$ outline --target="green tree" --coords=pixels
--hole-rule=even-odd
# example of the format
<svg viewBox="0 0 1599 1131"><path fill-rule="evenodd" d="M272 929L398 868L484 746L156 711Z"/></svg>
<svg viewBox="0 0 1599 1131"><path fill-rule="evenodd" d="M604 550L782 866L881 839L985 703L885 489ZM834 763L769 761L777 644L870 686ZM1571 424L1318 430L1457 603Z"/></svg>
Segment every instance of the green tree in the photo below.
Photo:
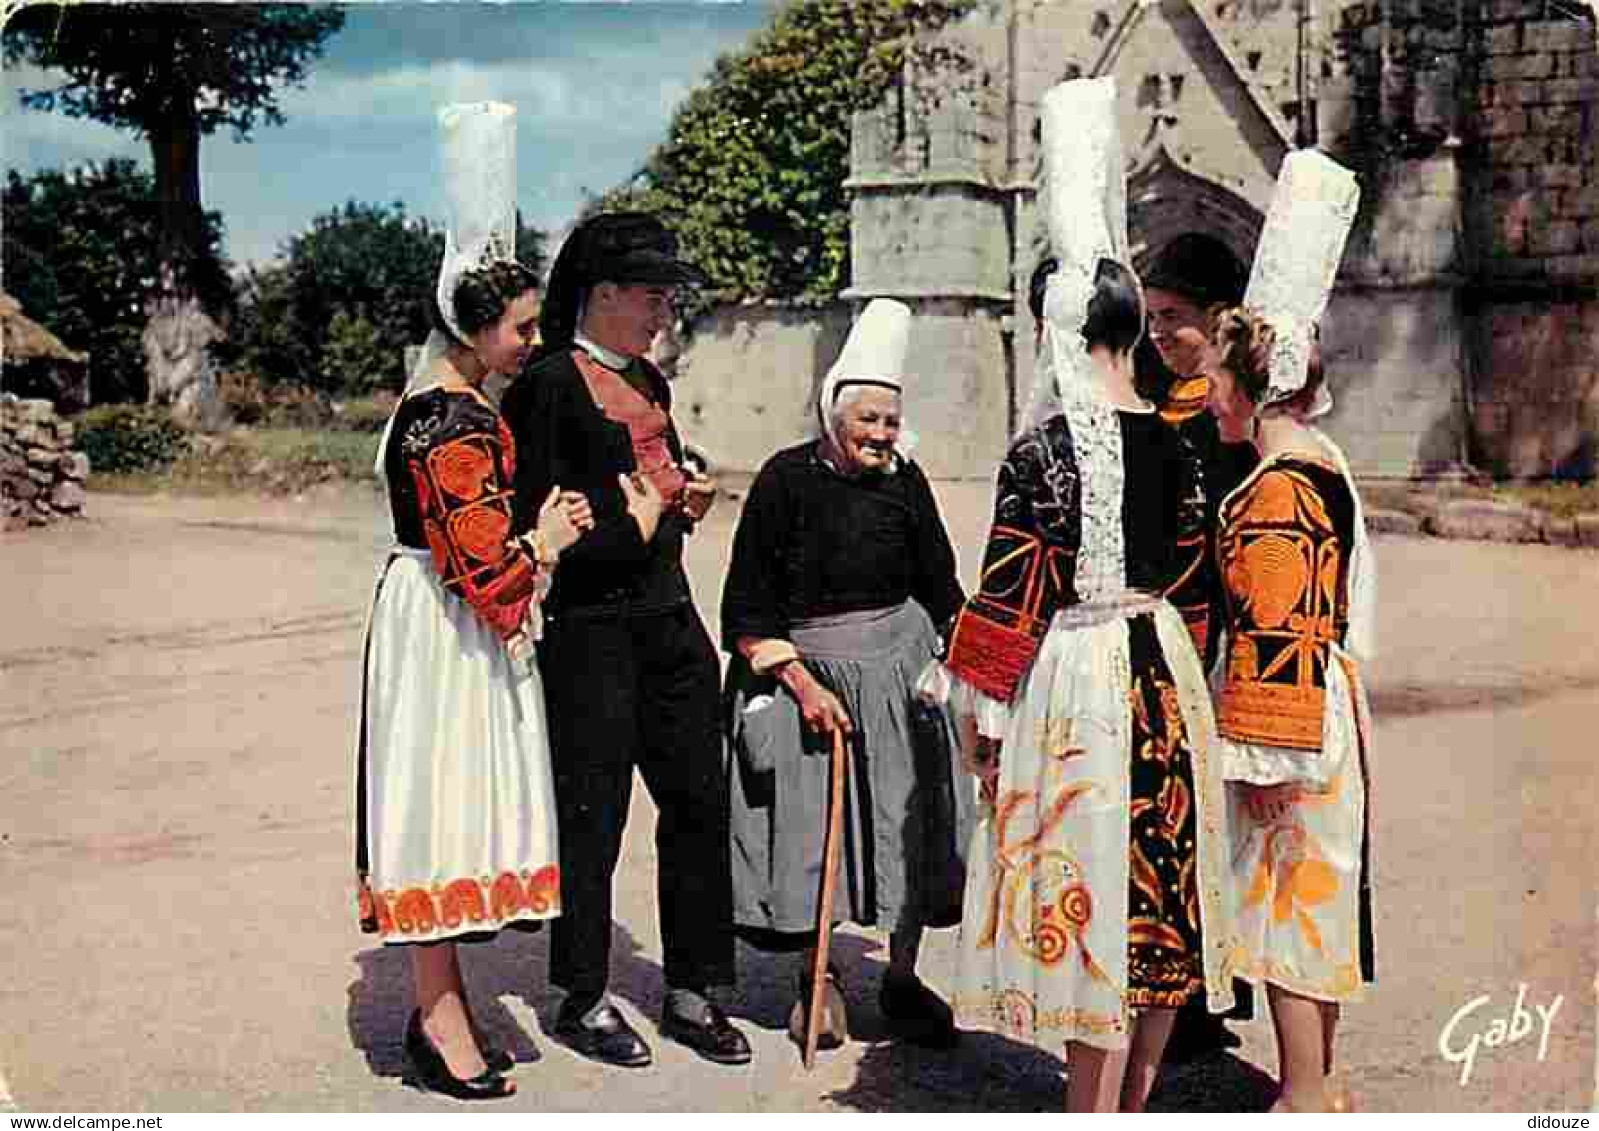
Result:
<svg viewBox="0 0 1599 1131"><path fill-rule="evenodd" d="M140 339L145 320L144 307L154 281L152 266L158 258L158 207L153 178L128 158L87 164L69 172L45 170L25 178L9 171L0 200L7 288L29 313L69 345L90 355L91 396L95 404L146 399L145 368ZM220 251L222 224L217 212L204 215L204 238L195 280L211 309L226 309L231 301L231 286Z"/></svg>
<svg viewBox="0 0 1599 1131"><path fill-rule="evenodd" d="M215 381L205 360L205 346L214 335L198 278L204 257L206 227L200 200L199 140L227 125L238 140L247 139L256 125L283 123L277 100L283 86L303 83L308 63L320 55L326 39L343 25L344 13L335 7L294 4L170 3L33 3L9 13L2 33L6 64L28 63L66 76L55 88L23 90L25 107L89 118L146 138L151 148L159 208L159 250L149 269L157 287L145 342L152 396L165 395L184 368L198 364L196 386L209 386L208 396L214 401Z"/></svg>
<svg viewBox="0 0 1599 1131"><path fill-rule="evenodd" d="M690 258L707 273L717 297L831 299L847 281L849 212L846 190L852 112L876 105L900 80L906 51L915 33L932 31L972 9L977 0L791 0L744 50L719 58L710 77L676 110L666 139L631 182L592 202L591 211L631 207L662 211L670 218Z"/></svg>
<svg viewBox="0 0 1599 1131"><path fill-rule="evenodd" d="M239 312L223 359L272 383L300 383L335 394L361 394L382 386L397 389L404 384L403 347L424 342L431 325L430 305L444 248L444 231L423 218L408 216L402 204L380 205L351 201L316 217L307 230L286 241L281 265L250 271L244 282ZM543 269L543 234L519 221L518 257L536 271Z"/></svg>

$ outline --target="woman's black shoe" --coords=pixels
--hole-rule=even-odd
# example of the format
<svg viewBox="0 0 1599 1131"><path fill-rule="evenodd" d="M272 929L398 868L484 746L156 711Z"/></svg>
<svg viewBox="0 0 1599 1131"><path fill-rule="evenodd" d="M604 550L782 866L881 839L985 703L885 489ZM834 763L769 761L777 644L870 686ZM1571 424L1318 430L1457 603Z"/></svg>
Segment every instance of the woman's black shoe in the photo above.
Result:
<svg viewBox="0 0 1599 1131"><path fill-rule="evenodd" d="M442 1056L422 1029L420 1009L411 1014L405 1037L405 1047L418 1074L420 1084L426 1090L466 1101L504 1098L514 1093L514 1086L492 1067L467 1081L454 1076Z"/></svg>

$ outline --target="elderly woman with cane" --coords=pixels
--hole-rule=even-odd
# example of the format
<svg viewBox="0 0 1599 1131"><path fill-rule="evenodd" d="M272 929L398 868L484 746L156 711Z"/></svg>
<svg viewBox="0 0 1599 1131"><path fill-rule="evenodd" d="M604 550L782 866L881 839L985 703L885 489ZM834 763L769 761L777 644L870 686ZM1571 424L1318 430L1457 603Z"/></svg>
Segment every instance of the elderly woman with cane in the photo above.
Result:
<svg viewBox="0 0 1599 1131"><path fill-rule="evenodd" d="M827 749L837 734L847 741L839 917L890 932L889 964L878 999L891 1031L912 1041L943 1047L955 1039L951 1010L915 973L924 929L958 922L964 872L961 858L975 805L970 781L956 771L956 745L945 714L915 700L913 681L939 650L937 628L947 624L964 601L952 547L924 472L903 454L902 395L910 311L897 301L875 300L863 312L820 392L821 438L775 454L760 470L741 514L722 602L723 644L733 655L728 677L735 921L746 941L764 950L794 952L815 947L830 779ZM833 1046L847 1038L835 969L826 972L829 1013L822 1032L806 1033L805 1005L815 988L803 972L790 1030L803 1045L807 1036Z"/></svg>

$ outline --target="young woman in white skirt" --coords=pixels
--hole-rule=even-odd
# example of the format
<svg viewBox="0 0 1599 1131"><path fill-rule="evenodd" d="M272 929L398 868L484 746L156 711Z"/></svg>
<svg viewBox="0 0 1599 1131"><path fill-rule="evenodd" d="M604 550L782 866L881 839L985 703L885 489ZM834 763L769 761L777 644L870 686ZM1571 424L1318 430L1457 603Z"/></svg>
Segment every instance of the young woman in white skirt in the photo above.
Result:
<svg viewBox="0 0 1599 1131"><path fill-rule="evenodd" d="M510 1057L478 1043L464 994L455 943L490 937L504 927L531 926L559 914L560 878L543 691L531 651L539 632L539 609L556 557L593 523L583 496L552 492L531 530L516 530L512 512L514 455L509 433L480 387L487 376L519 369L535 339L541 299L535 274L513 261L466 269L451 291L453 311L438 311L428 356L396 412L381 452L397 541L379 579L366 641L356 827L362 927L389 944L410 944L417 1002L405 1039L423 1086L466 1100L511 1095Z"/></svg>
<svg viewBox="0 0 1599 1131"><path fill-rule="evenodd" d="M1230 795L1233 882L1237 900L1238 944L1232 961L1241 977L1265 985L1278 1041L1281 1093L1274 1111L1350 1111L1353 1098L1333 1074L1333 1045L1342 1003L1358 1001L1375 978L1367 802L1370 722L1361 668L1371 654L1375 616L1375 571L1358 493L1340 449L1306 420L1326 397L1319 350L1312 348L1302 388L1284 397L1270 384L1275 331L1264 318L1247 309L1223 313L1215 332L1221 360L1212 375L1210 402L1226 440L1253 440L1262 462L1222 503L1216 542L1226 611L1215 707Z"/></svg>

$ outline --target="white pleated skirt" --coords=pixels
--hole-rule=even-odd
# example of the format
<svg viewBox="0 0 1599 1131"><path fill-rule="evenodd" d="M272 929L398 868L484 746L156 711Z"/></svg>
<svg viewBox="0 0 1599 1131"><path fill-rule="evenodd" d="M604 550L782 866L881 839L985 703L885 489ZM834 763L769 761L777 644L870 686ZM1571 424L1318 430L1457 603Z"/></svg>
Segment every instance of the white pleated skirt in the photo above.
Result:
<svg viewBox="0 0 1599 1131"><path fill-rule="evenodd" d="M532 657L515 661L464 600L446 591L426 552L397 547L378 583L366 639L357 828L361 926L387 943L420 943L489 935L508 925L534 923L560 914L560 887L556 817L542 684Z"/></svg>
<svg viewBox="0 0 1599 1131"><path fill-rule="evenodd" d="M964 1021L1055 1052L1074 1041L1110 1051L1128 1046L1132 1012L1127 1005L1130 943L1131 758L1153 756L1133 750L1134 728L1131 692L1136 677L1154 675L1153 657L1134 654L1130 624L1139 616L1151 620L1156 646L1174 683L1169 692L1176 715L1167 725L1186 734L1193 786L1196 843L1191 850L1202 939L1201 964L1211 1012L1224 1012L1233 1005L1229 962L1233 937L1227 856L1227 812L1218 739L1202 669L1180 616L1164 599L1127 594L1058 611L1008 715L995 800L984 807L971 842L958 956L957 1012Z"/></svg>

